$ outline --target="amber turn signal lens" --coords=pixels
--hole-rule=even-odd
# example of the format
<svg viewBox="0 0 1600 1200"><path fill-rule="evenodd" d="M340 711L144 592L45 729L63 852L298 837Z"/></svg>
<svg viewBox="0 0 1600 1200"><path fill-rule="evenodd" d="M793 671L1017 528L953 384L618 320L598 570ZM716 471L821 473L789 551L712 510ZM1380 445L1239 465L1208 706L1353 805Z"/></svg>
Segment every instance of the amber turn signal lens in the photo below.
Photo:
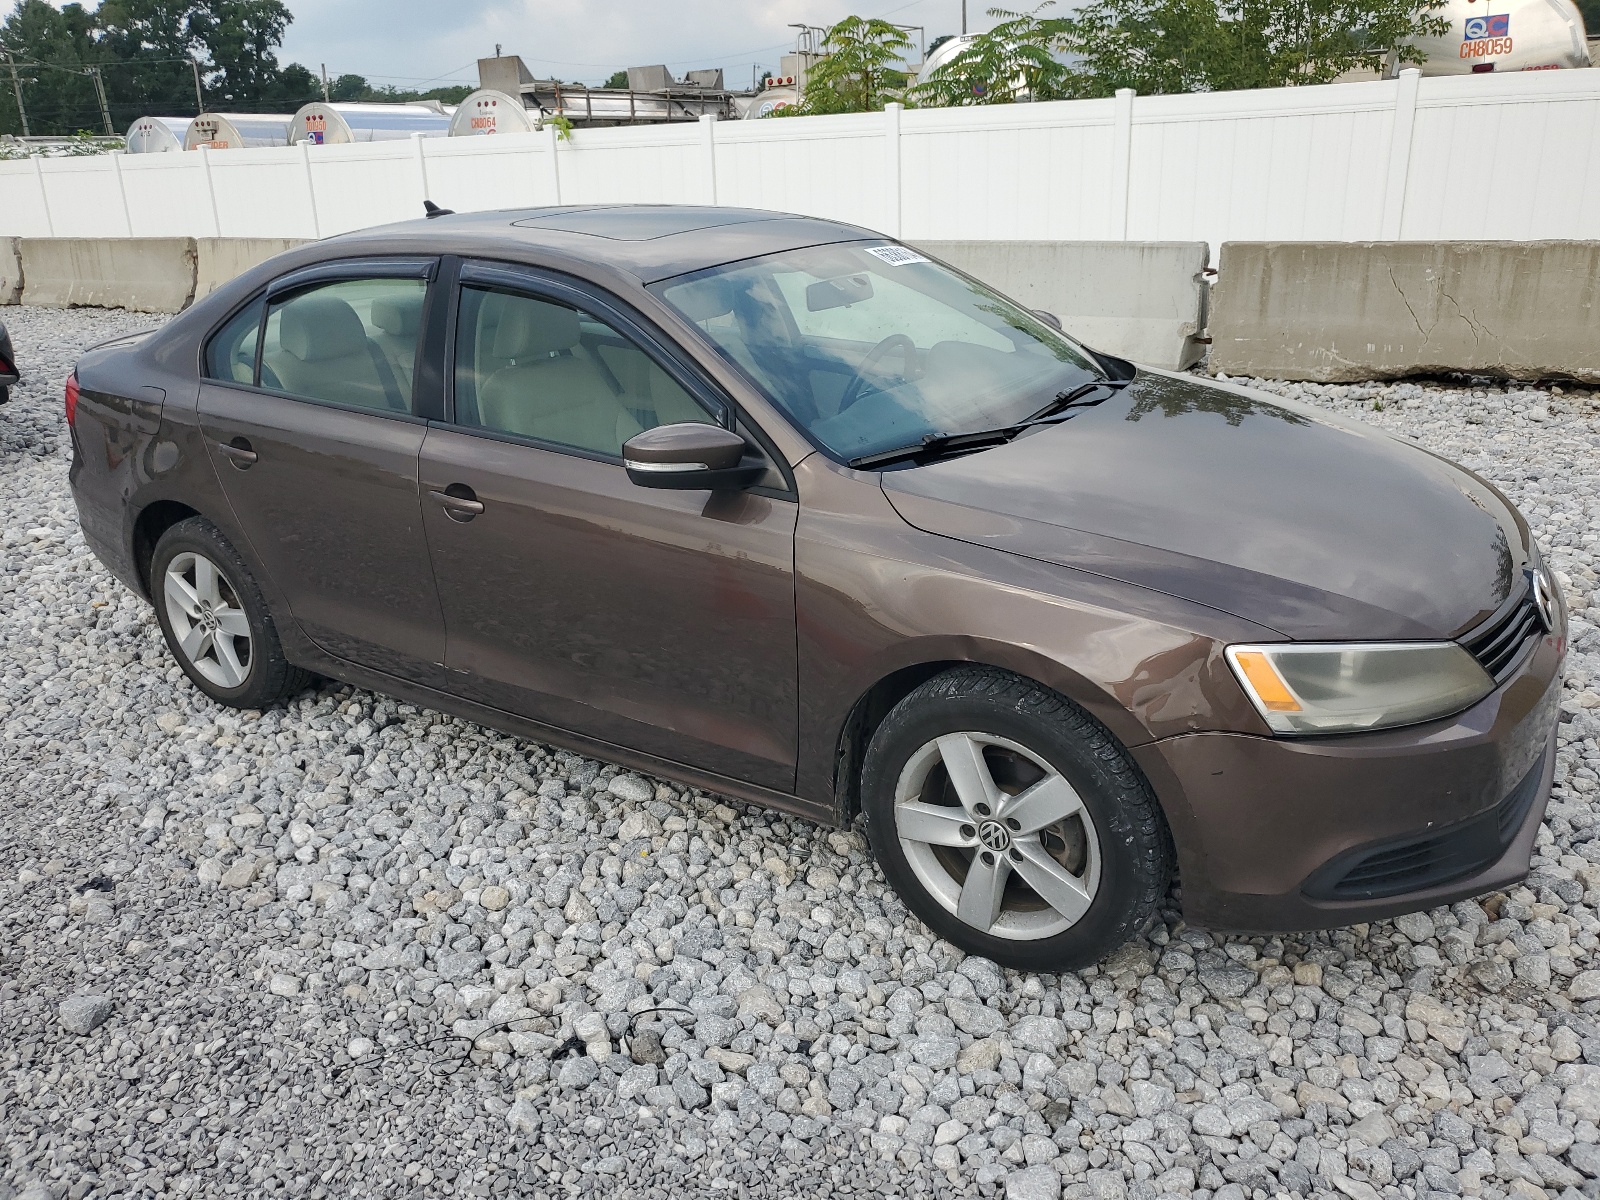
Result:
<svg viewBox="0 0 1600 1200"><path fill-rule="evenodd" d="M1235 654L1235 660L1263 705L1269 710L1282 712L1299 712L1301 707L1265 654L1258 651L1245 651Z"/></svg>

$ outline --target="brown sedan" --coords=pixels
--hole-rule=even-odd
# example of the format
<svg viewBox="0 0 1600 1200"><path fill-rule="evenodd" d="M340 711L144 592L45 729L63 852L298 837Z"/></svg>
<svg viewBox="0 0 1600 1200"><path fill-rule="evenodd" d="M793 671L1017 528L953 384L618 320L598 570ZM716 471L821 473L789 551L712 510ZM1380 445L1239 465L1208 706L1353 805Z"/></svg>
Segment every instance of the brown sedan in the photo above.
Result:
<svg viewBox="0 0 1600 1200"><path fill-rule="evenodd" d="M1565 615L1525 521L1491 484L1422 450L1315 409L1133 365L1090 349L976 281L862 228L759 211L598 206L440 217L310 244L251 271L153 333L91 350L68 385L75 493L86 540L125 584L152 600L173 654L196 686L222 704L261 709L325 675L830 824L862 817L886 875L918 916L961 948L1019 968L1054 970L1090 963L1145 926L1177 874L1188 919L1212 927L1289 930L1335 925L1443 904L1523 877L1550 789Z"/></svg>

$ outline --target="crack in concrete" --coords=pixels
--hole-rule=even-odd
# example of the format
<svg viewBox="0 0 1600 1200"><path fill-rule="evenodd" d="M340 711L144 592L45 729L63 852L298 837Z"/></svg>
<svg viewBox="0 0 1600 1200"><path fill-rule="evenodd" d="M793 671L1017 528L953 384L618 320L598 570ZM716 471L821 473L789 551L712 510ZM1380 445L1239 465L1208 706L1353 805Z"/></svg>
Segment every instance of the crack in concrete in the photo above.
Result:
<svg viewBox="0 0 1600 1200"><path fill-rule="evenodd" d="M1403 304L1404 304L1425 344L1428 339L1431 330L1424 330L1416 313L1403 289L1396 279L1393 264L1386 261L1385 266L1391 282Z"/></svg>

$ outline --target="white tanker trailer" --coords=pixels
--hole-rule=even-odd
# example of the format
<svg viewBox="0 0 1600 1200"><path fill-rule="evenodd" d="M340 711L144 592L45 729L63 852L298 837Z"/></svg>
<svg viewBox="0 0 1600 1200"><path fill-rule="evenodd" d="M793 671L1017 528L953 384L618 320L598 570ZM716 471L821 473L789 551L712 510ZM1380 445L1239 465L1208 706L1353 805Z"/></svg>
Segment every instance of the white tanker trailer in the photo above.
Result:
<svg viewBox="0 0 1600 1200"><path fill-rule="evenodd" d="M1396 56L1390 55L1390 75L1415 64L1425 76L1590 67L1584 22L1573 0L1450 0L1435 13L1449 22L1449 29L1441 36L1415 39L1412 44L1426 56L1419 64L1399 63Z"/></svg>
<svg viewBox="0 0 1600 1200"><path fill-rule="evenodd" d="M213 149L236 149L288 145L290 114L238 114L204 113L191 120L186 132L183 149L194 150L203 146Z"/></svg>
<svg viewBox="0 0 1600 1200"><path fill-rule="evenodd" d="M126 152L130 154L138 153L181 152L184 148L184 140L192 119L183 117L144 116L135 120L130 126L125 138Z"/></svg>

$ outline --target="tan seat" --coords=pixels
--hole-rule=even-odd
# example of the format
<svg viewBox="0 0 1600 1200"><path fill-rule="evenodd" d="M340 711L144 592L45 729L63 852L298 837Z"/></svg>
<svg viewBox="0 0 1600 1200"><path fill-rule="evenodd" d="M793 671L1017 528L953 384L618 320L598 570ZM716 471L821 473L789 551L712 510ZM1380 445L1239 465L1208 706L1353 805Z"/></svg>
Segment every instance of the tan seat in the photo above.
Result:
<svg viewBox="0 0 1600 1200"><path fill-rule="evenodd" d="M409 387L398 378L379 349L368 337L359 317L349 303L339 298L312 293L290 300L279 312L278 349L268 346L263 361L285 391L295 395L382 411L409 411Z"/></svg>
<svg viewBox="0 0 1600 1200"><path fill-rule="evenodd" d="M377 331L372 338L384 353L405 392L409 394L412 385L423 306L423 294L419 288L415 296L376 298L371 305L371 321Z"/></svg>
<svg viewBox="0 0 1600 1200"><path fill-rule="evenodd" d="M523 300L505 305L494 336L493 358L510 363L489 376L478 389L477 404L480 422L486 427L607 454L619 454L623 443L644 428L581 345L578 312L545 302Z"/></svg>

